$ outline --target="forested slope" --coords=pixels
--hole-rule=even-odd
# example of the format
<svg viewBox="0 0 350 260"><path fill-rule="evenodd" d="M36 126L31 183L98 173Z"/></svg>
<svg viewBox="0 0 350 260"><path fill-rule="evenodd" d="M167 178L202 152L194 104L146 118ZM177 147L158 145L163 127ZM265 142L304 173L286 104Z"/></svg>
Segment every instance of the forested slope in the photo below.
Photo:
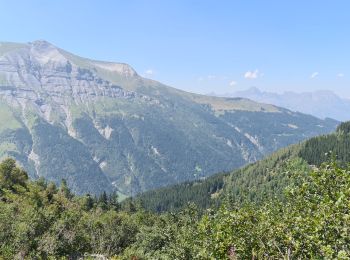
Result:
<svg viewBox="0 0 350 260"><path fill-rule="evenodd" d="M157 212L172 210L175 211L179 210L191 202L195 203L199 207L203 209L220 204L222 201L227 200L238 203L249 202L260 203L275 198L283 198L283 189L294 181L285 167L288 160L296 159L300 159L305 168L312 166L317 168L322 163L335 157L339 164L343 165L350 162L350 122L346 122L339 125L335 133L320 136L312 138L304 142L282 149L268 157L255 163L229 173L221 173L199 181L185 183L147 192L133 199L139 202L147 209Z"/></svg>

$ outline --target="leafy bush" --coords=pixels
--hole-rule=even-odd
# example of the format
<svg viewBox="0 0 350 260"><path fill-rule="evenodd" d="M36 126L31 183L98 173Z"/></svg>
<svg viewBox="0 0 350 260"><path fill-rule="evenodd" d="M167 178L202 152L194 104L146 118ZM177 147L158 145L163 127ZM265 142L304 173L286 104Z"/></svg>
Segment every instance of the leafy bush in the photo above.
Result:
<svg viewBox="0 0 350 260"><path fill-rule="evenodd" d="M46 183L43 179L33 182L27 180L25 173L15 165L13 160L9 159L0 164L0 259L43 259L52 258L73 259L88 255L99 254L120 259L282 259L348 259L350 255L350 167L340 166L335 162L326 163L310 171L301 159L295 159L287 162L284 167L285 175L295 179L286 191L284 200L273 199L267 200L262 204L239 204L228 200L217 210L207 210L202 216L194 204L178 213L167 213L156 215L145 211L132 201L122 207L117 203L115 195L108 196L104 194L97 198L89 196L74 196L63 183L58 189L53 183Z"/></svg>

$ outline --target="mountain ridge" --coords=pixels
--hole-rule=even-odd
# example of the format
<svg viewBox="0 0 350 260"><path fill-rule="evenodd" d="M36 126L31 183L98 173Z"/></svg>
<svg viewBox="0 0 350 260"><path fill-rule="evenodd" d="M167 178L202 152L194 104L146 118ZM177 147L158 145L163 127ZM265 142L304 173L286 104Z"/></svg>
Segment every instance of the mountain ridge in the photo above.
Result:
<svg viewBox="0 0 350 260"><path fill-rule="evenodd" d="M59 184L62 178L66 179L69 186L77 193L99 193L116 189L123 194L132 195L147 190L179 182L206 177L216 172L233 169L257 160L281 147L300 141L308 137L332 131L339 122L332 120L322 120L271 105L255 102L248 99L211 97L182 91L142 77L128 64L97 61L80 57L65 51L45 41L38 41L28 44L0 44L0 119L9 124L0 128L0 158L11 156L21 163L33 178L44 177Z"/></svg>

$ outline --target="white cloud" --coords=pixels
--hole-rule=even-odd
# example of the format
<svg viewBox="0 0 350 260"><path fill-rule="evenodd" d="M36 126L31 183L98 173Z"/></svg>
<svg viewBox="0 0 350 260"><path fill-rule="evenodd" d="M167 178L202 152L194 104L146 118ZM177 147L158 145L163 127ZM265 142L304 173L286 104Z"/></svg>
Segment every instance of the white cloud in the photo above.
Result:
<svg viewBox="0 0 350 260"><path fill-rule="evenodd" d="M255 79L259 77L259 71L257 69L254 71L249 71L245 72L244 77L244 78L249 79Z"/></svg>
<svg viewBox="0 0 350 260"><path fill-rule="evenodd" d="M145 71L145 75L150 76L154 75L154 71L151 69L149 69Z"/></svg>
<svg viewBox="0 0 350 260"><path fill-rule="evenodd" d="M313 72L310 76L311 79L316 78L319 74L319 72Z"/></svg>
<svg viewBox="0 0 350 260"><path fill-rule="evenodd" d="M336 76L339 78L341 78L345 76L343 73L338 73Z"/></svg>
<svg viewBox="0 0 350 260"><path fill-rule="evenodd" d="M214 75L209 75L207 76L208 80L216 79L215 78L217 77Z"/></svg>
<svg viewBox="0 0 350 260"><path fill-rule="evenodd" d="M237 85L237 82L236 81L232 81L229 83L229 87L230 85L232 87Z"/></svg>

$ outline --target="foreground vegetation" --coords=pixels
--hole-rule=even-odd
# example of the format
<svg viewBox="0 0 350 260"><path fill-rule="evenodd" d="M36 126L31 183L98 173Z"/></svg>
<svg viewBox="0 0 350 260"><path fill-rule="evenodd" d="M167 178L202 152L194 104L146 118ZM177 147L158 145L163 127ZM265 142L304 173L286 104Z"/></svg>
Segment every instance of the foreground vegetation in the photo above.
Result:
<svg viewBox="0 0 350 260"><path fill-rule="evenodd" d="M302 159L290 160L286 165L285 170L295 181L286 190L284 200L270 200L258 206L233 202L228 198L218 210L207 210L202 216L192 204L177 214L167 213L160 215L147 212L130 201L121 205L116 201L116 196L102 194L98 199L88 196L73 196L64 182L58 187L41 179L35 182L29 181L25 172L18 168L12 159L6 159L0 166L0 258L8 259L21 258L77 258L86 254L101 254L118 259L293 259L329 258L348 259L350 254L350 167L339 167L334 161L311 170Z"/></svg>

